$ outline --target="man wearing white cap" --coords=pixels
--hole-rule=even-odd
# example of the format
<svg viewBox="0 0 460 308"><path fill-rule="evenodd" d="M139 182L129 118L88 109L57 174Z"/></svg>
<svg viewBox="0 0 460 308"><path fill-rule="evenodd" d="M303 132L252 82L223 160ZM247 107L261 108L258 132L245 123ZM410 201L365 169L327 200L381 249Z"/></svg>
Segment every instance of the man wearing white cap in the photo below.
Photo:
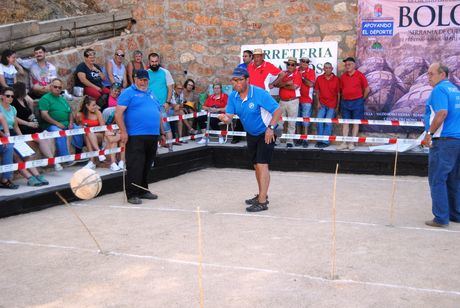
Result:
<svg viewBox="0 0 460 308"><path fill-rule="evenodd" d="M247 69L249 73L249 82L250 84L266 90L268 90L276 86L284 75L284 73L278 68L272 64L264 60L264 53L262 49L258 48L253 50L253 61L247 65ZM269 82L270 76L278 76L273 82Z"/></svg>
<svg viewBox="0 0 460 308"><path fill-rule="evenodd" d="M279 92L280 100L280 105L282 112L282 116L293 117L297 117L299 105L300 89L302 81L301 75L297 69L297 59L294 57L289 57L287 61L285 61L287 68L285 72L284 76L279 83L278 86L280 88ZM295 122L289 120L288 125L288 134L295 134ZM293 147L293 140L288 138L286 145L288 147ZM279 125L283 126L283 121Z"/></svg>

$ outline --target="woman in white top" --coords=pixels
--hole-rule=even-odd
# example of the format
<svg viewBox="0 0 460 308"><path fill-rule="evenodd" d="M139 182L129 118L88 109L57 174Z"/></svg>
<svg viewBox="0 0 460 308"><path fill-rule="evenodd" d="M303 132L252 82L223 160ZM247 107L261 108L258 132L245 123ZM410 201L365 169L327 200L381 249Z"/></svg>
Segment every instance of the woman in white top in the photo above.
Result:
<svg viewBox="0 0 460 308"><path fill-rule="evenodd" d="M16 74L23 74L24 72L21 66L17 64L16 59L16 52L10 49L7 49L2 52L1 58L0 71L0 84L1 88L12 87L16 83L17 79Z"/></svg>

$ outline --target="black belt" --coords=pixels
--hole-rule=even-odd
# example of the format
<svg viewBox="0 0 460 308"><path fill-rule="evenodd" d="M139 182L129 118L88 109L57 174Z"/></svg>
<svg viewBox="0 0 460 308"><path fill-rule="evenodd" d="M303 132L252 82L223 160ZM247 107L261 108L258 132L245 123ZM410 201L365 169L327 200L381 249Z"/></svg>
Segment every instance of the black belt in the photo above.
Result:
<svg viewBox="0 0 460 308"><path fill-rule="evenodd" d="M460 139L451 137L436 137L432 138L432 140L460 140Z"/></svg>

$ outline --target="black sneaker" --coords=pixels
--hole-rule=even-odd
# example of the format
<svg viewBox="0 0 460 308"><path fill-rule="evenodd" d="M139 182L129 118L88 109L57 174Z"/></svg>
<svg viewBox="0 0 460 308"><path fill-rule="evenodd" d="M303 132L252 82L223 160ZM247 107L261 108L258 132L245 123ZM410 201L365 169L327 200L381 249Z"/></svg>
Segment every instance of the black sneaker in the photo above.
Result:
<svg viewBox="0 0 460 308"><path fill-rule="evenodd" d="M133 197L128 198L128 203L135 204L142 204L142 200L139 197L135 196Z"/></svg>
<svg viewBox="0 0 460 308"><path fill-rule="evenodd" d="M294 145L291 143L287 143L286 146L288 148L292 148Z"/></svg>
<svg viewBox="0 0 460 308"><path fill-rule="evenodd" d="M252 205L246 208L246 211L249 212L258 212L266 210L268 210L268 206L269 202L267 199L266 202L260 203L257 199Z"/></svg>
<svg viewBox="0 0 460 308"><path fill-rule="evenodd" d="M256 196L250 199L245 200L245 202L247 205L251 205L255 203L254 202L258 201L258 196L260 195L256 194L258 195L254 195ZM268 194L267 196L267 201L268 199Z"/></svg>
<svg viewBox="0 0 460 308"><path fill-rule="evenodd" d="M308 148L309 144L307 140L303 140L302 145L303 148Z"/></svg>
<svg viewBox="0 0 460 308"><path fill-rule="evenodd" d="M158 196L157 195L150 192L146 192L145 194L140 195L141 200L142 199L146 199L153 200L158 199Z"/></svg>
<svg viewBox="0 0 460 308"><path fill-rule="evenodd" d="M301 146L302 144L302 140L300 139L298 139L294 141L295 146Z"/></svg>
<svg viewBox="0 0 460 308"><path fill-rule="evenodd" d="M233 138L231 142L231 144L236 144L240 142L240 139L236 138Z"/></svg>
<svg viewBox="0 0 460 308"><path fill-rule="evenodd" d="M329 146L329 144L321 143L317 143L315 146L315 147L323 149L321 148L325 148Z"/></svg>

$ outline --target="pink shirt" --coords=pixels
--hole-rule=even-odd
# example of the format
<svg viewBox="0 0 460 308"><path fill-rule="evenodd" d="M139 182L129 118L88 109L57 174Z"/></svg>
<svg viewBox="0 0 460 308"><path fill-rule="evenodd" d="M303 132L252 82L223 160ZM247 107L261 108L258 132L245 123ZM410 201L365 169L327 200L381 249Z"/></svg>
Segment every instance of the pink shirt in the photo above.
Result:
<svg viewBox="0 0 460 308"><path fill-rule="evenodd" d="M108 103L108 107L116 107L117 105L117 99L111 96L109 96Z"/></svg>

